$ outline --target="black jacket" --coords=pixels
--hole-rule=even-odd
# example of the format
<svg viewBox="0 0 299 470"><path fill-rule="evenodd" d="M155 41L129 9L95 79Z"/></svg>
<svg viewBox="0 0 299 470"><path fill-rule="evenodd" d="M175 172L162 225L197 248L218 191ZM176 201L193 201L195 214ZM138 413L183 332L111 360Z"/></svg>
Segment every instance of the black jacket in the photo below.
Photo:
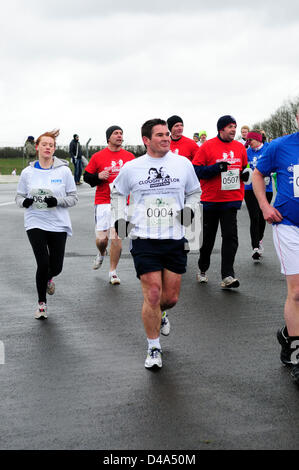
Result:
<svg viewBox="0 0 299 470"><path fill-rule="evenodd" d="M72 159L73 161L76 156L77 150L77 145L78 147L78 151L77 158L80 159L82 158L82 150L80 142L74 139L70 142L69 148L69 152Z"/></svg>

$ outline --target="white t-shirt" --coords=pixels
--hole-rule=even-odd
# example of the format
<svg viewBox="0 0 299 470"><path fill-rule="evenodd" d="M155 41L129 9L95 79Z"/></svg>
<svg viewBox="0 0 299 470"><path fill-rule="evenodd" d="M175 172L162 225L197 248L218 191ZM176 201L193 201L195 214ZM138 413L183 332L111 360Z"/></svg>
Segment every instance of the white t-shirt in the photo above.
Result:
<svg viewBox="0 0 299 470"><path fill-rule="evenodd" d="M170 151L163 158L153 158L147 154L126 163L115 180L114 185L119 193L126 196L131 194L129 212L132 216L130 222L135 225L130 234L130 238L138 237L156 239L181 239L184 235L185 231L176 216L179 210L183 208L186 195L200 189L199 182L191 162L185 158L179 158Z"/></svg>
<svg viewBox="0 0 299 470"><path fill-rule="evenodd" d="M35 202L24 212L24 223L26 231L34 228L38 228L43 230L57 232L66 232L70 237L72 234L72 230L70 216L67 208L58 206L53 208L48 208L42 200L47 196L64 197L71 192L76 192L76 188L73 176L70 170L67 166L63 165L49 169L39 169L30 165L23 170L21 174L17 189L17 193L23 194L30 198L34 198Z"/></svg>

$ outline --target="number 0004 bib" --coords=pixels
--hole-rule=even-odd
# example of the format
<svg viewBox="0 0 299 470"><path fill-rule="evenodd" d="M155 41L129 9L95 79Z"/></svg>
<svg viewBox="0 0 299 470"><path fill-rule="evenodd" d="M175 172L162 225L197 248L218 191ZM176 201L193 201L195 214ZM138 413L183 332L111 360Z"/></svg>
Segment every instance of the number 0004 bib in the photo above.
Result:
<svg viewBox="0 0 299 470"><path fill-rule="evenodd" d="M240 170L238 169L232 169L221 173L221 190L236 190L240 189Z"/></svg>
<svg viewBox="0 0 299 470"><path fill-rule="evenodd" d="M145 205L147 225L156 227L160 226L164 226L172 227L174 222L174 218L177 212L176 208L177 204L175 199L170 197L162 197L147 197L145 200Z"/></svg>

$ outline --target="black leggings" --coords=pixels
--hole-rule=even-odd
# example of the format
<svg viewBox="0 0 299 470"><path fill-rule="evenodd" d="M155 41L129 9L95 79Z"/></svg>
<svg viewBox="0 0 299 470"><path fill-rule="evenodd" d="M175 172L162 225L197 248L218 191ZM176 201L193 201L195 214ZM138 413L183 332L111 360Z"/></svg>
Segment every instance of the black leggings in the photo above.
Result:
<svg viewBox="0 0 299 470"><path fill-rule="evenodd" d="M250 230L251 242L252 248L259 248L259 242L263 239L266 223L259 205L254 193L253 190L245 190L245 200L249 215L250 219ZM272 192L266 192L266 197L269 203L271 202L273 194Z"/></svg>
<svg viewBox="0 0 299 470"><path fill-rule="evenodd" d="M35 228L27 231L27 234L35 256L37 264L36 279L36 285L38 293L38 302L46 302L46 297L47 283L53 276L57 276L62 271L67 233L65 232L51 232Z"/></svg>
<svg viewBox="0 0 299 470"><path fill-rule="evenodd" d="M238 246L237 215L237 208L229 208L231 209L203 210L203 242L200 251L200 256L198 261L198 265L201 272L206 272L210 265L210 258L214 245L219 223L220 221L222 239L221 254L221 271L222 279L228 276L234 277L234 261Z"/></svg>

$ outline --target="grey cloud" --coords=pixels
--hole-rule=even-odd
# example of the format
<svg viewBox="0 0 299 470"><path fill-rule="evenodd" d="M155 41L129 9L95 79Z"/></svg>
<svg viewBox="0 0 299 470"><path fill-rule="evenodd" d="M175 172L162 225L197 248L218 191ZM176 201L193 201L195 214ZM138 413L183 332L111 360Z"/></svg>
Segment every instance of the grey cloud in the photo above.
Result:
<svg viewBox="0 0 299 470"><path fill-rule="evenodd" d="M131 0L115 0L112 2L109 0L63 0L53 0L40 2L40 0L27 0L26 5L30 5L42 14L58 19L83 17L100 17L121 14L140 15L140 14L163 15L188 14L195 12L198 14L208 12L214 12L216 15L228 10L247 11L257 17L264 16L267 22L271 23L291 21L298 21L299 7L298 0L287 0L283 2L274 2L271 0L265 0L261 3L260 0L252 0L246 3L239 0L212 0L208 1L192 0L153 0L149 1Z"/></svg>

